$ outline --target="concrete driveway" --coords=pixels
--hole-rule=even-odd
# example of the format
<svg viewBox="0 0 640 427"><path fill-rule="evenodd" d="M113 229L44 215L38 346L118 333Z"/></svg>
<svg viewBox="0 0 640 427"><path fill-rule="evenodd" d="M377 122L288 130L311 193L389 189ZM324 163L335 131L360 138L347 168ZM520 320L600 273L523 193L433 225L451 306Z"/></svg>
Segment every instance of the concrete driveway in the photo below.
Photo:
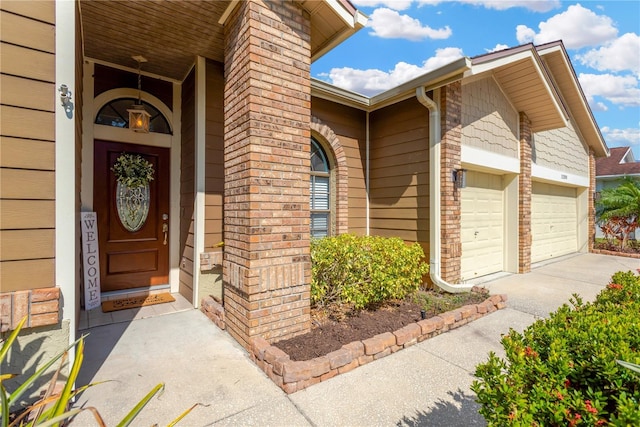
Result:
<svg viewBox="0 0 640 427"><path fill-rule="evenodd" d="M534 267L529 274L489 278L485 285L493 293L509 294L508 307L462 327L291 395L284 394L250 360L247 353L227 334L216 328L204 315L195 310L93 328L87 342L84 366L79 384L91 381L113 380L87 390L75 405L96 406L108 425L115 425L133 404L158 382L166 383L164 394L150 402L134 425L165 425L193 403L203 403L180 422L185 426L225 425L242 426L364 426L379 425L418 426L458 426L485 425L470 390L475 366L485 360L489 351L503 355L499 338L511 328L520 330L554 310L576 292L589 301L604 287L614 272L640 269L640 260L628 258L590 254L579 254ZM86 410L74 423L81 426L94 425Z"/></svg>

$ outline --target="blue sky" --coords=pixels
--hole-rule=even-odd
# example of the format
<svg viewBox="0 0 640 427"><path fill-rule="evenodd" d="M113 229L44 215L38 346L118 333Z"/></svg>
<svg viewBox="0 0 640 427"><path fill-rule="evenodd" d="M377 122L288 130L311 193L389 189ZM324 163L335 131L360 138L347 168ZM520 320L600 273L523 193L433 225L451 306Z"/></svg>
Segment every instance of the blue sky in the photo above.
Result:
<svg viewBox="0 0 640 427"><path fill-rule="evenodd" d="M350 0L358 9L369 17L367 26L314 63L311 68L312 76L365 95L372 95L396 86L414 77L444 65L462 56L472 57L492 51L531 42L539 44L562 39L564 43L599 127L609 147L632 146L636 160L640 160L640 2L636 0L613 1L505 0L484 1L480 0Z"/></svg>

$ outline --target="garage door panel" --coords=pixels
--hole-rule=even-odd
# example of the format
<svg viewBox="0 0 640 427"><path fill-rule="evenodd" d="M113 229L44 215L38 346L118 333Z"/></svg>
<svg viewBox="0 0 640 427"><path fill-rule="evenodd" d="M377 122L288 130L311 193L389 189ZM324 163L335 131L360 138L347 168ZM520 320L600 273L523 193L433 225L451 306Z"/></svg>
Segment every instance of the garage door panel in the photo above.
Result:
<svg viewBox="0 0 640 427"><path fill-rule="evenodd" d="M577 208L576 189L574 188L534 182L532 196L532 262L537 262L577 251Z"/></svg>
<svg viewBox="0 0 640 427"><path fill-rule="evenodd" d="M461 190L461 237L462 247L461 270L462 279L465 280L503 270L504 248L504 196L503 185L501 176L469 171L467 177L467 187Z"/></svg>

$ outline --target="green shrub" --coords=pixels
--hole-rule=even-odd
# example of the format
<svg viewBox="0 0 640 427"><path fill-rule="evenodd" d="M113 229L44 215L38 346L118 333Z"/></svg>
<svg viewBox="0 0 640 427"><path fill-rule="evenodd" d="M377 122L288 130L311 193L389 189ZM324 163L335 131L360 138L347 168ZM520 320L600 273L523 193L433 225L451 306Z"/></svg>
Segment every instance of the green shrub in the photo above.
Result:
<svg viewBox="0 0 640 427"><path fill-rule="evenodd" d="M475 375L478 379L471 385L481 405L480 412L490 425L563 426L596 426L601 425L640 426L640 374L615 362L620 360L633 364L640 363L640 277L630 272L614 274L610 284L597 297L593 303L585 303L576 295L570 300L571 306L566 304L550 315L549 319L536 321L521 334L512 330L501 340L506 354L506 361L491 353L488 361L477 366Z"/></svg>
<svg viewBox="0 0 640 427"><path fill-rule="evenodd" d="M311 300L314 305L324 306L334 303L351 303L358 310L389 299L400 299L417 290L421 283L422 276L428 272L428 265L423 262L424 253L420 245L416 243L409 245L399 238L385 238L377 236L357 236L350 233L311 241L312 276L311 291Z"/></svg>

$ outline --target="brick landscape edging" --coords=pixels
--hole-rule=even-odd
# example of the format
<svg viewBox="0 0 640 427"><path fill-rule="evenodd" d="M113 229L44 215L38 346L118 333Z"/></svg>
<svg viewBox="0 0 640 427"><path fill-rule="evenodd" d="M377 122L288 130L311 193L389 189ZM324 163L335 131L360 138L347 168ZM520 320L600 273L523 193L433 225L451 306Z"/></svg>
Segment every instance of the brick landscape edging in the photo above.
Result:
<svg viewBox="0 0 640 427"><path fill-rule="evenodd" d="M625 257L631 258L640 259L640 254L633 253L629 253L613 251L601 249L594 249L590 252L597 254L610 255Z"/></svg>
<svg viewBox="0 0 640 427"><path fill-rule="evenodd" d="M349 371L452 329L454 329L505 307L506 307L507 295L493 295L480 304L467 305L431 318L412 323L394 332L383 333L362 341L355 341L345 345L340 349L308 361L292 361L286 353L260 337L255 337L250 340L250 353L254 361L267 375L271 380L289 394L296 392Z"/></svg>

